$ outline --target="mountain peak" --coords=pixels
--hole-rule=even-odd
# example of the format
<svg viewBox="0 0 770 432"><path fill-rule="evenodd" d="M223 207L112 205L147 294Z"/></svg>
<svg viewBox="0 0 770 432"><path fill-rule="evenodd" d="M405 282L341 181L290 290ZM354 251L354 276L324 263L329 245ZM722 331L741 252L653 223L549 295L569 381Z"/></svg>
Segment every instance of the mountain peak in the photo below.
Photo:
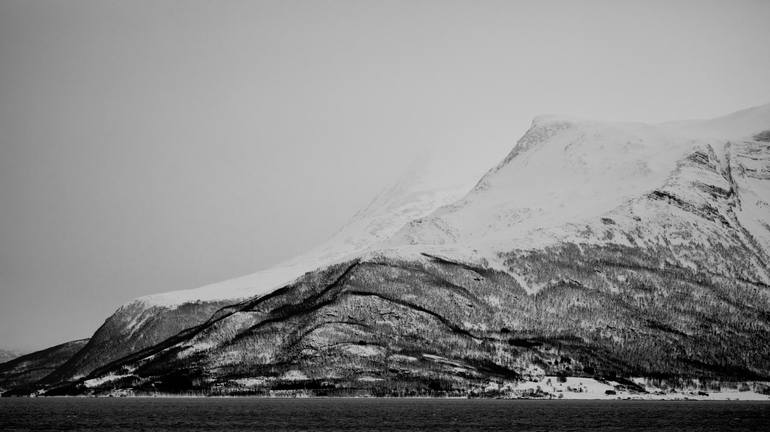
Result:
<svg viewBox="0 0 770 432"><path fill-rule="evenodd" d="M770 129L770 104L743 110L713 119L663 123L658 125L627 122L603 122L566 115L548 114L536 116L527 132L521 137L504 159L482 176L483 164L451 155L449 151L420 161L392 188L383 192L326 243L296 258L264 271L197 289L150 296L140 299L146 304L172 307L183 302L245 297L266 293L311 270L350 258L373 248L419 245L434 247L438 245L495 251L514 241L523 241L531 232L590 218L609 211L662 185L673 172L682 158L699 147L712 146L722 153L729 137L749 137Z"/></svg>
<svg viewBox="0 0 770 432"><path fill-rule="evenodd" d="M576 123L589 122L589 120L573 116L558 114L542 114L534 117L531 123L531 128L546 127L551 124L572 124Z"/></svg>
<svg viewBox="0 0 770 432"><path fill-rule="evenodd" d="M715 119L657 125L586 121L558 116L539 116L511 152L472 189L462 180L459 189L446 188L469 174L470 161L456 177L422 164L390 191L385 192L326 245L271 270L195 290L155 296L119 309L94 335L87 346L40 383L53 386L47 394L82 394L129 387L137 392L184 391L192 387L205 392L252 392L240 386L244 379L267 390L290 385L332 382L336 388L357 388L376 376L376 389L426 386L414 377L448 377L465 391L497 373L512 379L577 372L584 376L673 376L739 379L770 377L768 362L770 258L770 146L756 133L770 129L770 106L762 106Z"/></svg>

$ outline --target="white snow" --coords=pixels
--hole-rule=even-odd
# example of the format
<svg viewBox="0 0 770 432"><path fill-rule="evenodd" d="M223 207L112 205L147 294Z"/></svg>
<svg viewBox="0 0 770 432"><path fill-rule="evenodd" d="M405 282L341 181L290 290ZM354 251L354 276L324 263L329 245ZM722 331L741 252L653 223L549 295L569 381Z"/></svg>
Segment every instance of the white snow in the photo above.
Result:
<svg viewBox="0 0 770 432"><path fill-rule="evenodd" d="M696 181L709 184L724 184L721 174L679 169L682 159L696 150L713 148L721 168L726 167L730 149L729 141L750 137L761 131L770 129L770 104L715 119L653 125L637 123L613 123L589 121L557 116L537 117L532 127L504 161L489 172L469 194L456 202L438 209L428 216L412 221L384 244L392 249L415 247L441 247L447 255L469 255L462 251L473 250L476 260L494 262L499 253L518 249L537 248L557 242L583 222L594 221L665 185L676 171L678 193L686 194L695 202L707 202L690 186ZM741 178L741 191L751 202L743 205L740 216L768 253L770 245L770 182ZM642 216L667 217L661 214L647 215L642 205L633 208ZM770 168L766 159L763 168L766 176ZM537 291L533 285L527 291ZM623 237L614 240L623 243Z"/></svg>
<svg viewBox="0 0 770 432"><path fill-rule="evenodd" d="M359 212L341 229L326 242L306 253L270 268L248 275L208 285L195 289L169 292L142 297L137 300L148 306L174 307L187 302L225 300L237 300L268 293L293 281L307 272L355 257L390 237L408 222L426 215L440 207L453 202L465 195L494 159L488 152L472 158L451 151L446 154L424 156L407 171L394 186L382 192L364 209Z"/></svg>
<svg viewBox="0 0 770 432"><path fill-rule="evenodd" d="M770 104L715 119L658 124L596 122L560 116L542 116L535 119L530 130L500 163L476 158L463 165L456 156L418 164L393 187L380 194L327 242L300 256L262 271L195 289L156 294L136 300L146 306L174 307L193 301L237 300L269 293L314 269L357 257L365 260L394 259L429 261L424 253L454 261L472 263L510 272L502 262L499 253L541 248L565 240L577 243L604 242L603 235L613 231L642 232L634 241L640 246L696 244L702 256L683 255L674 257L682 267L709 264L709 251L716 245L728 247L740 240L734 235L706 227L696 216L678 215L677 223L692 226L682 232L669 231L673 217L670 207L641 198L651 191L664 189L699 205L710 204L710 199L692 186L697 183L729 187L729 179L719 172L689 166L681 161L694 151L713 151L718 170L732 172L741 202L735 214L762 253L770 255L770 144L750 142L754 134L770 129ZM523 374L531 380L509 384L511 391L542 390L564 398L618 398L769 399L752 391L721 391L704 396L687 389L672 391L650 388L649 395L618 390L617 383L606 383L586 378L569 378L562 384L554 377L543 377L544 370L534 367ZM358 355L382 355L381 350L370 346L351 345L347 349ZM529 293L537 292L541 286L513 275ZM296 370L287 372L281 379L302 381L308 377ZM112 375L86 381L88 387L124 377ZM463 368L442 357L425 354L425 359ZM192 352L211 348L196 341L187 351ZM612 243L632 245L623 235L613 236ZM146 317L138 314L129 326L137 329ZM596 235L579 238L581 228L590 228ZM397 361L416 361L416 357L392 356ZM612 217L612 224L603 224L600 217ZM710 271L728 272L715 264ZM257 381L245 381L241 385L257 385Z"/></svg>
<svg viewBox="0 0 770 432"><path fill-rule="evenodd" d="M730 163L741 198L741 204L737 216L743 226L751 233L753 237L765 251L770 251L770 209L770 143L759 144L745 142L731 144L729 148L731 155Z"/></svg>
<svg viewBox="0 0 770 432"><path fill-rule="evenodd" d="M536 247L555 241L567 230L566 226L597 218L665 184L683 157L695 149L711 144L723 165L727 163L727 140L739 140L770 128L770 104L715 119L656 124L596 122L561 116L540 116L534 120L531 128L501 163L494 165L489 156L472 158L448 151L442 160L434 158L417 165L395 186L382 193L327 242L303 255L257 273L194 289L153 295L138 299L145 304L170 307L197 300L235 300L268 293L309 271L351 258L383 256L417 258L422 251L505 269L499 259L499 252ZM770 196L768 182L746 180L739 186L750 202L744 203L740 217L767 252L770 245L770 231L767 227ZM538 287L530 287L522 280L528 291L536 291ZM482 176L489 166L495 166Z"/></svg>
<svg viewBox="0 0 770 432"><path fill-rule="evenodd" d="M253 387L260 386L264 385L272 380L272 379L265 377L256 377L252 378L242 378L233 380L234 383L240 386L247 387Z"/></svg>
<svg viewBox="0 0 770 432"><path fill-rule="evenodd" d="M360 345L350 344L343 347L343 349L353 355L363 357L370 357L379 356L383 354L384 348L378 346L366 345Z"/></svg>
<svg viewBox="0 0 770 432"><path fill-rule="evenodd" d="M534 230L558 226L608 212L629 199L653 190L664 182L689 147L688 141L672 139L653 126L638 124L614 124L590 122L572 123L565 127L565 120L555 119L550 123L541 119L527 134L548 137L545 141L534 143L525 136L528 148L491 172L481 180L480 185L459 202L439 209L429 216L412 223L397 234L393 241L409 244L458 244L483 250L498 251L510 249L513 240L525 237ZM553 126L557 133L541 132Z"/></svg>
<svg viewBox="0 0 770 432"><path fill-rule="evenodd" d="M93 388L108 382L114 381L119 379L134 376L130 374L118 375L110 373L110 374L95 378L84 381L83 384L88 388Z"/></svg>
<svg viewBox="0 0 770 432"><path fill-rule="evenodd" d="M284 380L295 381L307 380L308 376L301 371L297 370L290 370L286 372L280 377L280 378Z"/></svg>
<svg viewBox="0 0 770 432"><path fill-rule="evenodd" d="M379 378L368 376L362 376L357 379L358 381L367 382L376 382L385 380L383 378Z"/></svg>
<svg viewBox="0 0 770 432"><path fill-rule="evenodd" d="M695 386L658 388L650 384L644 379L632 379L646 391L637 392L616 381L600 381L592 378L578 377L565 377L563 383L557 376L544 376L540 379L516 381L490 382L484 390L489 392L494 390L510 397L531 397L533 392L540 393L538 397L552 399L607 400L623 399L648 400L770 400L770 396L756 392L754 386L758 384L766 385L767 383L748 383L744 391L724 387L717 391L708 390L704 391Z"/></svg>
<svg viewBox="0 0 770 432"><path fill-rule="evenodd" d="M292 281L306 272L319 267L314 263L309 261L304 263L289 263L280 265L248 275L204 286L196 289L175 291L151 295L143 297L136 300L144 303L148 306L157 306L174 307L189 302L200 301L237 300L269 292Z"/></svg>

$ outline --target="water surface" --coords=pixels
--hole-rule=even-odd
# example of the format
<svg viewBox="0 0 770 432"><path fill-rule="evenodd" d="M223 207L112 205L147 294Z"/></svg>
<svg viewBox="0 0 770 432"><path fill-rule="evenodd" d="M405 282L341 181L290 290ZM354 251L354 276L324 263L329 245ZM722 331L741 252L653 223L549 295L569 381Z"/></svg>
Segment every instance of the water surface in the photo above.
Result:
<svg viewBox="0 0 770 432"><path fill-rule="evenodd" d="M694 431L770 431L770 402L660 401L560 401L492 400L402 399L275 399L241 398L13 398L0 400L0 431L74 431L83 430L116 431L408 431L416 430L431 431L648 431L671 430Z"/></svg>

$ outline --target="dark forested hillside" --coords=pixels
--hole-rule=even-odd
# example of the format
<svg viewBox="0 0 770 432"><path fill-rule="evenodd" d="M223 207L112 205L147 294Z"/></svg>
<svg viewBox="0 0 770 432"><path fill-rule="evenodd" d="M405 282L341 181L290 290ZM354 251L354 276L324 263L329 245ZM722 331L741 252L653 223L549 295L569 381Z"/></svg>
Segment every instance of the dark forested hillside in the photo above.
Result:
<svg viewBox="0 0 770 432"><path fill-rule="evenodd" d="M512 380L547 374L606 378L639 376L668 379L697 378L735 380L770 380L770 313L766 306L767 287L671 268L662 270L647 264L658 258L640 256L612 261L625 251L569 248L513 259L540 268L555 281L534 295L529 295L506 273L430 257L420 262L375 261L351 262L305 277L302 281L263 298L248 302L188 333L173 343L160 345L93 373L92 378L107 376L113 378L82 381L53 390L51 394L111 391L115 388L130 388L138 392L262 393L268 390L300 388L322 394L361 392L374 394L433 393L463 394L491 379Z"/></svg>
<svg viewBox="0 0 770 432"><path fill-rule="evenodd" d="M0 364L0 394L11 389L17 389L23 394L29 391L29 387L50 373L70 358L87 344L88 338L69 342L19 357L5 363Z"/></svg>

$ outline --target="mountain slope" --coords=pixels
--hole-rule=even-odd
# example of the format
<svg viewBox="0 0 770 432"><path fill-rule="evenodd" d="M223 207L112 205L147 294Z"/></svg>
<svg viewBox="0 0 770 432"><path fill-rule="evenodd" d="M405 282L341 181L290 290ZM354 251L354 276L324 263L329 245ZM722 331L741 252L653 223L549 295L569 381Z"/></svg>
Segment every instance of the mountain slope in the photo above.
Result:
<svg viewBox="0 0 770 432"><path fill-rule="evenodd" d="M151 346L185 329L201 323L222 307L255 296L263 295L298 278L305 273L354 258L371 246L388 238L410 220L427 214L439 207L457 200L470 190L478 177L483 172L484 162L478 162L458 172L443 158L432 156L419 161L392 187L383 191L364 209L358 213L328 241L304 254L270 268L248 275L194 289L163 293L142 297L120 307L97 331L83 350L45 379L45 384L81 378L99 366L109 363L131 353Z"/></svg>
<svg viewBox="0 0 770 432"><path fill-rule="evenodd" d="M69 342L46 349L21 356L7 362L0 364L0 394L12 389L26 388L37 382L65 362L74 354L87 344L88 339L83 339ZM21 393L27 393L28 391L22 389Z"/></svg>
<svg viewBox="0 0 770 432"><path fill-rule="evenodd" d="M238 307L167 342L96 371L85 380L51 390L51 394L109 392L116 388L129 388L137 392L263 393L271 390L308 389L320 394L347 394L358 391L375 394L465 393L492 380L536 379L541 376L560 374L606 378L641 376L662 379L709 379L754 380L770 378L768 345L756 342L770 339L769 310L756 307L756 285L694 274L674 267L663 271L645 265L650 256L634 256L637 262L611 261L610 251L595 250L580 260L568 251L550 251L558 259L569 258L570 271L532 297L508 274L433 257L403 261L388 256L351 262L308 275L302 281ZM618 281L611 286L594 284L594 268L599 264ZM561 264L553 259L546 264Z"/></svg>
<svg viewBox="0 0 770 432"><path fill-rule="evenodd" d="M686 195L691 194L689 181L680 166L690 156L705 155L714 169L689 173L696 182L699 175L734 176L729 187L740 187L740 193L747 198L734 208L754 239L762 245L765 253L769 250L766 209L768 198L766 147L761 141L753 141L752 136L770 127L770 106L764 106L715 120L659 125L604 123L572 120L556 117L540 117L503 162L489 172L468 195L458 202L438 209L428 216L414 220L394 236L390 243L395 246L403 244L459 246L478 250L492 258L523 242L535 247L533 240L541 233L601 216L666 184ZM673 184L672 175L681 177L679 185ZM704 177L704 183L719 181ZM660 221L645 221L652 227Z"/></svg>
<svg viewBox="0 0 770 432"><path fill-rule="evenodd" d="M20 354L15 351L7 350L0 349L0 364L4 363L20 356Z"/></svg>
<svg viewBox="0 0 770 432"><path fill-rule="evenodd" d="M219 302L190 302L171 308L156 306L148 306L135 302L123 306L107 319L84 346L41 379L41 383L52 383L81 378L97 367L157 343L187 328L198 324L222 307L229 305L229 300Z"/></svg>
<svg viewBox="0 0 770 432"><path fill-rule="evenodd" d="M198 324L132 348L127 356L91 362L92 372L82 378L45 380L49 394L101 393L121 389L142 392L260 393L301 389L318 394L468 394L487 384L559 374L608 379L643 377L659 379L770 380L770 148L770 104L712 120L651 125L584 121L559 117L539 117L513 150L462 196L449 203L440 198L414 212L396 211L398 223L387 223L387 234L336 255L335 259L272 292L257 291L253 297L198 318Z"/></svg>

